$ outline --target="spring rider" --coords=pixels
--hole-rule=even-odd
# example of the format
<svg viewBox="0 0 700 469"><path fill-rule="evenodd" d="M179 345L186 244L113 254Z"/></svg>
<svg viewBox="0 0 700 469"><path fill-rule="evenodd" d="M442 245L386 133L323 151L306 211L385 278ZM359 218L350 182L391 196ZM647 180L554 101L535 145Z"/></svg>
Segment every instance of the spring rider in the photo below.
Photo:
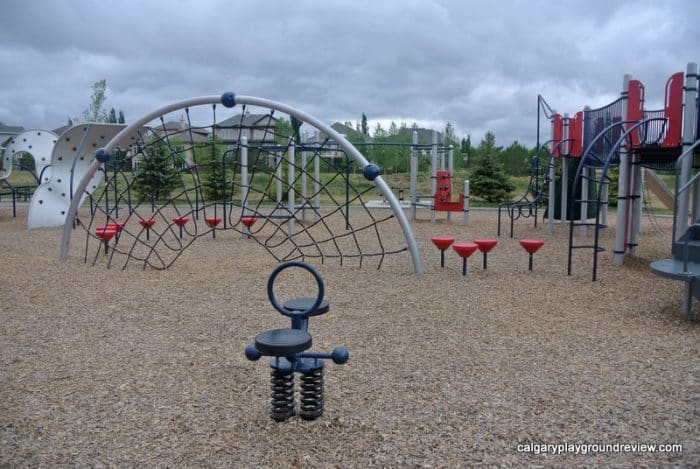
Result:
<svg viewBox="0 0 700 469"><path fill-rule="evenodd" d="M268 280L267 287L268 297L274 309L283 315L291 318L291 328L277 329L262 332L255 337L254 343L248 345L245 350L245 357L253 362L263 356L270 356L271 375L272 407L270 415L273 420L281 422L295 415L294 390L294 373L300 373L300 403L299 416L305 420L312 420L324 414L323 375L324 359L330 359L337 364L345 364L349 358L349 351L343 347L335 348L331 353L311 352L312 338L308 331L309 317L324 314L329 311L329 302L323 298L325 290L323 280L315 269L306 263L295 261L290 261L281 264L274 269ZM312 275L317 284L318 292L317 297L307 297L295 298L280 305L274 293L274 283L278 275L284 270L293 267L305 269Z"/></svg>

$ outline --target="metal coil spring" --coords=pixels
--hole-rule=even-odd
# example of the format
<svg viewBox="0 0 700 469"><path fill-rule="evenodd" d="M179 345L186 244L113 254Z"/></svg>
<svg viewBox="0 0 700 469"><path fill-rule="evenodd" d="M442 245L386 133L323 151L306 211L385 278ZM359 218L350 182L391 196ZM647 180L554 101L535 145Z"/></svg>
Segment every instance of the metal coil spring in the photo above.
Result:
<svg viewBox="0 0 700 469"><path fill-rule="evenodd" d="M271 405L272 403L271 417L276 421L282 421L287 419L294 415L294 373L283 373L276 369L271 369L271 385L272 395Z"/></svg>
<svg viewBox="0 0 700 469"><path fill-rule="evenodd" d="M300 397L300 417L306 420L312 420L323 414L323 367L301 374Z"/></svg>

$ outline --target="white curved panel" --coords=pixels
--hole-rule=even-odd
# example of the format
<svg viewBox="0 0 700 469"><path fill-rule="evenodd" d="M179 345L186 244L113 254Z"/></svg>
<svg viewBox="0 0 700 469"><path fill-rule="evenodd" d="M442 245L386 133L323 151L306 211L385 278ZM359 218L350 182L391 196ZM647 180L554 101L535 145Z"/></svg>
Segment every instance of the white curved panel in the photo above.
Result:
<svg viewBox="0 0 700 469"><path fill-rule="evenodd" d="M15 158L24 153L28 153L33 157L35 164L37 178L43 173L42 180L50 178L47 167L50 167L52 150L58 138L56 134L49 130L35 129L20 133L10 139L3 153L3 168L0 172L0 179L5 179L10 175Z"/></svg>
<svg viewBox="0 0 700 469"><path fill-rule="evenodd" d="M51 168L50 175L44 178L32 197L28 217L28 229L64 225L67 211L76 188L87 172L88 167L94 160L95 151L104 146L126 126L118 124L89 123L76 125L66 130L58 139L51 155ZM86 193L92 193L100 184L103 173L98 171L92 177L86 188ZM82 202L86 195L84 191L80 196Z"/></svg>

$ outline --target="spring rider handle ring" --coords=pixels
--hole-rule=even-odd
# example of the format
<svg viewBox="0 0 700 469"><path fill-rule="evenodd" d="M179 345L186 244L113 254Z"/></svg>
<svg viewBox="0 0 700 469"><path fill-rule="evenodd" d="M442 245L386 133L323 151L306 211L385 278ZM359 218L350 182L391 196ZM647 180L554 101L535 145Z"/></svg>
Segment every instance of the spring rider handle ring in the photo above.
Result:
<svg viewBox="0 0 700 469"><path fill-rule="evenodd" d="M310 265L300 261L289 261L281 264L275 268L268 279L267 288L268 297L274 309L283 315L293 318L305 319L320 306L323 300L325 292L325 287L322 279L316 270ZM284 270L291 267L299 267L308 271L314 278L318 287L318 292L315 303L308 309L303 311L289 310L279 303L274 293L274 283L278 275Z"/></svg>

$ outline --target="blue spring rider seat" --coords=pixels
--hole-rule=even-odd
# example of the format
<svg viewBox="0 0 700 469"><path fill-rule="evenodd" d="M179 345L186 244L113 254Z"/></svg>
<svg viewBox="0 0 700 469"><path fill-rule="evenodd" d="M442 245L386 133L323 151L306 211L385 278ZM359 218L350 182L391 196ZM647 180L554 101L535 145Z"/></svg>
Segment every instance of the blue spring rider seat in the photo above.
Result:
<svg viewBox="0 0 700 469"><path fill-rule="evenodd" d="M268 297L273 307L280 313L291 318L291 328L275 329L262 332L255 337L254 343L248 345L245 350L245 357L252 361L258 360L261 356L270 356L272 401L271 418L276 421L284 421L295 415L294 390L294 372L300 373L300 397L299 416L306 420L314 420L323 414L323 375L324 359L330 359L337 364L345 364L349 358L349 351L343 347L335 348L331 353L311 352L312 338L308 331L309 317L324 314L329 311L329 303L324 297L325 290L323 280L315 269L306 263L295 261L281 263L268 278L267 289ZM314 277L319 291L316 297L307 297L295 298L280 305L274 293L274 281L281 272L293 266L307 270Z"/></svg>

